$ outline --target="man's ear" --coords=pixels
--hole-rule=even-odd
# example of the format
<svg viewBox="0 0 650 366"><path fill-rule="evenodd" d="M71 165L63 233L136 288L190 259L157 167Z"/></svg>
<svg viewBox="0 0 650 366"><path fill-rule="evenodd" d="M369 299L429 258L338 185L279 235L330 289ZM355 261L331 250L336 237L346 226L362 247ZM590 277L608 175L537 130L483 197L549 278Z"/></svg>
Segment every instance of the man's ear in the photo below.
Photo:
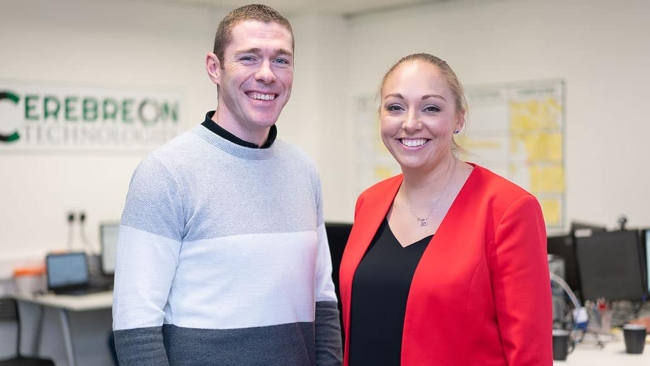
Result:
<svg viewBox="0 0 650 366"><path fill-rule="evenodd" d="M206 70L210 79L217 85L219 85L220 81L221 69L219 60L217 56L213 53L208 53L206 56Z"/></svg>

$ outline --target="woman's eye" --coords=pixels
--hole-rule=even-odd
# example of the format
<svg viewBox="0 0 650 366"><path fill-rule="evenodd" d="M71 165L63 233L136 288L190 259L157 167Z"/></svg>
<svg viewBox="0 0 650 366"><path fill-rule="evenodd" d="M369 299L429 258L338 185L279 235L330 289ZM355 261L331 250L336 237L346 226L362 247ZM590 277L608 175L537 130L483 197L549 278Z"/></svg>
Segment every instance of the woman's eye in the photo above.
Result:
<svg viewBox="0 0 650 366"><path fill-rule="evenodd" d="M439 112L440 110L441 109L435 106L428 106L423 110L426 112Z"/></svg>
<svg viewBox="0 0 650 366"><path fill-rule="evenodd" d="M386 110L389 111L397 111L402 110L401 106L397 105L388 105L387 107L386 105Z"/></svg>

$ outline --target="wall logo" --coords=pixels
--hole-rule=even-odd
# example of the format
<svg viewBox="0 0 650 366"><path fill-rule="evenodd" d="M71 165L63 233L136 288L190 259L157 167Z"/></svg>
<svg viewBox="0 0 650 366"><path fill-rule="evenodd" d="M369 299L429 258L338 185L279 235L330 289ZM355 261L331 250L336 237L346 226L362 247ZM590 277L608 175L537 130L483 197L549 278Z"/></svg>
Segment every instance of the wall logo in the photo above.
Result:
<svg viewBox="0 0 650 366"><path fill-rule="evenodd" d="M182 96L178 93L152 92L98 89L100 88L42 86L0 82L0 150L20 151L83 150L149 150L166 142L181 132L180 115L182 108Z"/></svg>
<svg viewBox="0 0 650 366"><path fill-rule="evenodd" d="M0 91L0 102L3 102L3 100L8 100L14 104L18 104L20 97L17 95L9 91ZM8 134L0 133L0 142L3 142L7 143L15 141L20 138L18 131L14 131Z"/></svg>

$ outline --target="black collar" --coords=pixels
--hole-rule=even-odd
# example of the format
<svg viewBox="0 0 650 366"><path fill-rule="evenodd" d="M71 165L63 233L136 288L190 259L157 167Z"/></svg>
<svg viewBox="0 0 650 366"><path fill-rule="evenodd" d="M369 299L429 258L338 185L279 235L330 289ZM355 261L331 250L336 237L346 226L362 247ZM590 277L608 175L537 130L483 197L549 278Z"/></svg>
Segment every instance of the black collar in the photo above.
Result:
<svg viewBox="0 0 650 366"><path fill-rule="evenodd" d="M215 112L216 111L208 111L206 115L204 122L202 122L202 125L219 136L232 142L238 145L251 148L261 148L263 149L268 148L272 145L275 140L277 136L277 128L275 125L271 126L266 142L261 146L252 143L241 139L228 131L213 121L212 118Z"/></svg>

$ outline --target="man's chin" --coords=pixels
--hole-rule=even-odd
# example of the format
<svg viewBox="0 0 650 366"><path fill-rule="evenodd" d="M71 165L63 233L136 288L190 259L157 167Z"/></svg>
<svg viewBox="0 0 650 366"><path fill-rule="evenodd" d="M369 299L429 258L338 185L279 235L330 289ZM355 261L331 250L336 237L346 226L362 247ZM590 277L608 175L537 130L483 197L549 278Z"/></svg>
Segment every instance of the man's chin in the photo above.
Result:
<svg viewBox="0 0 650 366"><path fill-rule="evenodd" d="M266 115L268 116L258 116L251 119L252 122L256 125L262 128L267 128L273 126L277 121L279 117L279 115L274 115L270 116Z"/></svg>

